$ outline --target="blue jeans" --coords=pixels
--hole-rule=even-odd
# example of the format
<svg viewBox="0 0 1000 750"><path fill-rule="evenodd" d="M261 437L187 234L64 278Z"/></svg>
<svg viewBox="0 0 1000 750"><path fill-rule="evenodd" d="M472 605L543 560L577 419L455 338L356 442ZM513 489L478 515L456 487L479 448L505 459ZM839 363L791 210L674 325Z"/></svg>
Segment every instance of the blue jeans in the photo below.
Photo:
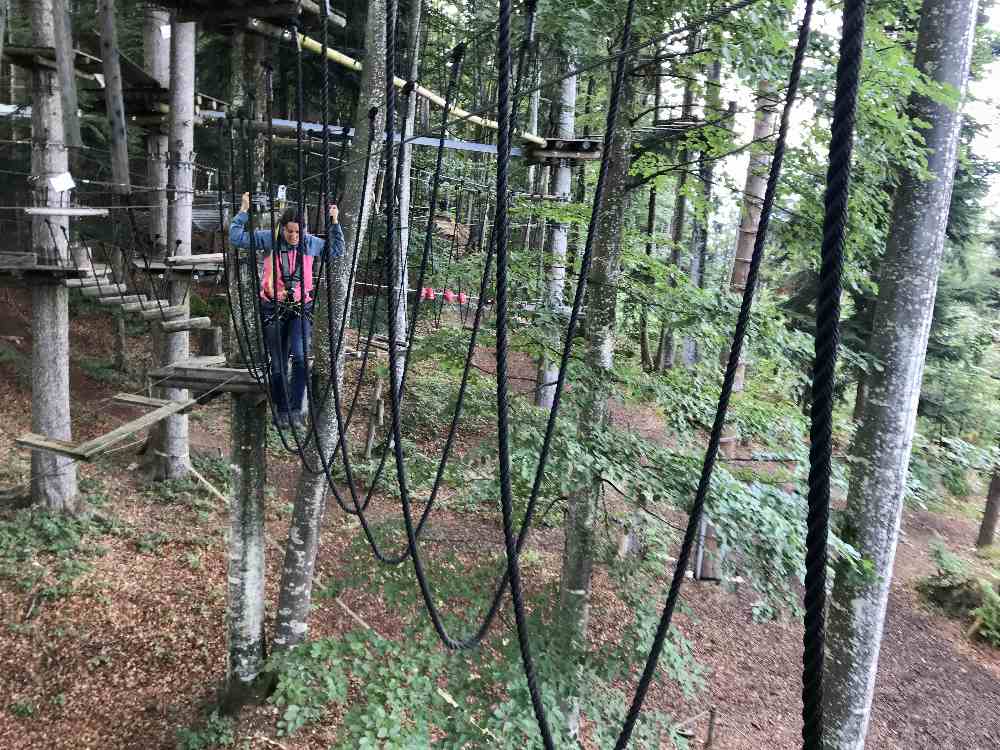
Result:
<svg viewBox="0 0 1000 750"><path fill-rule="evenodd" d="M306 385L306 353L310 344L311 322L310 317L286 313L278 318L278 306L273 302L261 301L261 310L264 321L263 335L270 359L271 396L277 413L296 414L301 412ZM288 359L292 360L290 381L288 375ZM311 311L311 302L306 309Z"/></svg>

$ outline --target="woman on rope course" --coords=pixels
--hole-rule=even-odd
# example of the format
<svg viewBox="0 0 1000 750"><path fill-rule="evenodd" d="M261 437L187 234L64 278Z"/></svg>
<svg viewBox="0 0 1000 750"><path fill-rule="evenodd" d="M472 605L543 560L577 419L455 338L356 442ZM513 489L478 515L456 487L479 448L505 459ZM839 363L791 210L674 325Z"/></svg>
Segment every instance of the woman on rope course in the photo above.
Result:
<svg viewBox="0 0 1000 750"><path fill-rule="evenodd" d="M321 256L327 246L330 258L342 255L345 243L337 206L332 203L329 209L330 227L329 244L323 239L300 231L299 219L295 208L289 207L282 214L274 236L267 230L255 230L251 235L246 226L249 218L250 194L243 193L240 212L234 217L230 227L230 240L234 247L261 249L265 255L260 292L263 336L270 360L271 397L275 408L275 423L279 428L303 424L302 406L306 385L306 354L309 350L313 301L313 258ZM290 383L288 377L288 360L290 356L292 361ZM279 263L274 263L276 249ZM304 250L300 257L300 243Z"/></svg>

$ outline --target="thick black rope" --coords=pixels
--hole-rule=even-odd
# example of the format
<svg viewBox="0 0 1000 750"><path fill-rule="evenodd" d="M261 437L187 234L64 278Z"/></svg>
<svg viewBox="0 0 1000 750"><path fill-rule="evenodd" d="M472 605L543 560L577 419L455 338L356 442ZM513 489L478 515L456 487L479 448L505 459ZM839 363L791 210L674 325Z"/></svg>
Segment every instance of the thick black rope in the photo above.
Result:
<svg viewBox="0 0 1000 750"><path fill-rule="evenodd" d="M823 750L823 677L825 642L825 608L832 441L832 416L839 331L844 236L846 229L854 129L860 72L863 56L865 0L845 0L830 145L815 336L815 355L812 388L810 463L806 544L805 609L803 643L802 733L804 750Z"/></svg>
<svg viewBox="0 0 1000 750"><path fill-rule="evenodd" d="M789 83L761 210L760 221L725 374L723 384L699 482L673 575L669 591L652 646L628 713L615 746L616 750L623 750L628 743L654 675L670 626L673 614L685 576L696 533L701 521L714 467L742 349L749 322L755 288L760 267L763 259L767 233L786 147L789 117L796 95L809 38L811 18L814 0L807 0L790 74Z"/></svg>
<svg viewBox="0 0 1000 750"><path fill-rule="evenodd" d="M497 97L498 115L498 153L496 191L497 198L494 231L497 248L496 303L497 326L496 339L496 385L500 486L504 536L508 566L508 576L524 672L536 719L546 750L554 750L555 746L537 683L521 586L517 544L515 540L509 428L507 363L508 351L508 236L509 230L508 197L509 190L508 177L511 154L511 55L510 38L511 0L500 0L497 51L499 74ZM629 0L630 8L635 0Z"/></svg>

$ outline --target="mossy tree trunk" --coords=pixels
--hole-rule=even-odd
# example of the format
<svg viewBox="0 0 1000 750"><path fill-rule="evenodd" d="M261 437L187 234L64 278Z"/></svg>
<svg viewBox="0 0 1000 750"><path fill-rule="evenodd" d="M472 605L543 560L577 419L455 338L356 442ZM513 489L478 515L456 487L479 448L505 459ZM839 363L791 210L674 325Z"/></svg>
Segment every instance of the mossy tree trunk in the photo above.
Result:
<svg viewBox="0 0 1000 750"><path fill-rule="evenodd" d="M69 358L68 288L57 282L32 286L32 431L43 436L65 440L71 440ZM34 144L31 153L36 205L56 207L69 205L70 193L54 191L49 179L68 171L68 162L60 95L55 73L39 66L31 71L32 137ZM78 509L77 472L74 461L58 454L37 450L32 452L31 483L33 503L55 511L74 512ZM69 262L67 235L69 221L67 217L37 217L32 217L32 250L41 262L57 264ZM29 4L32 46L56 47L52 0L35 0Z"/></svg>
<svg viewBox="0 0 1000 750"><path fill-rule="evenodd" d="M194 120L196 24L172 21L170 38L170 109L169 172L174 194L168 213L168 238L166 251L167 255L191 255L194 178ZM190 465L189 426L187 415L181 414L166 418L158 431L149 464L151 477L158 480L183 478L187 476ZM161 362L164 366L188 358L190 349L188 331L165 333L162 337ZM169 284L169 306L189 306L187 281L177 280ZM165 390L165 398L175 400L187 398L187 390L170 388Z"/></svg>
<svg viewBox="0 0 1000 750"><path fill-rule="evenodd" d="M553 222L549 229L546 283L543 304L553 313L563 307L569 232L568 224L564 222ZM535 403L540 408L551 409L555 392L555 384L558 374L558 364L549 352L558 350L559 339L545 340L538 364ZM557 137L571 139L575 133L575 114L577 94L577 79L575 75L569 75L560 81L557 105ZM572 187L572 168L569 160L561 160L553 172L551 193L569 199ZM572 71L575 63L575 56L567 50L559 50L560 77Z"/></svg>
<svg viewBox="0 0 1000 750"><path fill-rule="evenodd" d="M827 722L824 743L829 750L861 750L865 745L896 548L929 331L931 324L957 159L961 119L960 111L916 94L910 98L910 115L930 125L923 132L927 147L927 178L903 165L880 276L870 353L883 366L866 377L869 395L852 450L854 458L842 538L874 565L870 576L861 576L841 564L835 578L827 630L825 714ZM977 0L923 0L915 63L923 74L959 93L965 90L974 38Z"/></svg>
<svg viewBox="0 0 1000 750"><path fill-rule="evenodd" d="M316 300L326 300L326 283L332 284L332 319L337 330L346 310L350 309L353 290L348 283L354 263L353 248L363 247L368 221L372 213L378 157L374 156L365 181L364 155L370 135L376 150L384 140L385 64L385 0L374 0L368 5L365 38L366 59L361 78L361 90L354 119L356 131L353 150L343 177L343 199L340 205L340 217L346 244L345 255L330 261L328 275L317 284ZM276 649L290 648L307 637L314 568L328 489L325 472L312 473L303 467L298 479L292 519L282 571L274 643ZM335 378L342 390L346 348L342 348L331 373L329 344L331 332L335 342L339 330L328 331L327 315L315 314L314 320L313 350L315 358L314 373L321 390ZM316 432L324 453L331 457L337 442L338 420L332 395L321 406L316 417ZM315 444L311 444L307 452L310 463L315 466L319 459ZM373 121L368 118L371 107L379 108Z"/></svg>
<svg viewBox="0 0 1000 750"><path fill-rule="evenodd" d="M621 110L609 149L604 201L597 224L593 247L593 257L588 276L585 302L587 314L585 360L594 383L581 410L578 426L580 440L585 443L606 430L609 422L609 400L613 391L612 371L615 347L616 307L624 228L630 197L625 185L630 167L630 118L634 91L627 77L621 103ZM569 497L564 527L564 543L557 619L559 631L572 649L586 648L592 573L599 550L598 509L604 489L601 477L595 476L592 484ZM570 697L567 707L570 734L578 730L578 701Z"/></svg>

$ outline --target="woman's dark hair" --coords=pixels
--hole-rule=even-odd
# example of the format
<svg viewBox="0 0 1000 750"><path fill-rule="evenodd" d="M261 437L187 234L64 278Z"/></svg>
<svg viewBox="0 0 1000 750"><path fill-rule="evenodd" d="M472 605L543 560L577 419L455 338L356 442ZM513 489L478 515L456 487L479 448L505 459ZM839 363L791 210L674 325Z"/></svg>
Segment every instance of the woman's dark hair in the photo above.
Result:
<svg viewBox="0 0 1000 750"><path fill-rule="evenodd" d="M297 211L295 207L290 206L285 208L280 217L279 222L279 226L283 227L290 222L297 222L298 220Z"/></svg>

